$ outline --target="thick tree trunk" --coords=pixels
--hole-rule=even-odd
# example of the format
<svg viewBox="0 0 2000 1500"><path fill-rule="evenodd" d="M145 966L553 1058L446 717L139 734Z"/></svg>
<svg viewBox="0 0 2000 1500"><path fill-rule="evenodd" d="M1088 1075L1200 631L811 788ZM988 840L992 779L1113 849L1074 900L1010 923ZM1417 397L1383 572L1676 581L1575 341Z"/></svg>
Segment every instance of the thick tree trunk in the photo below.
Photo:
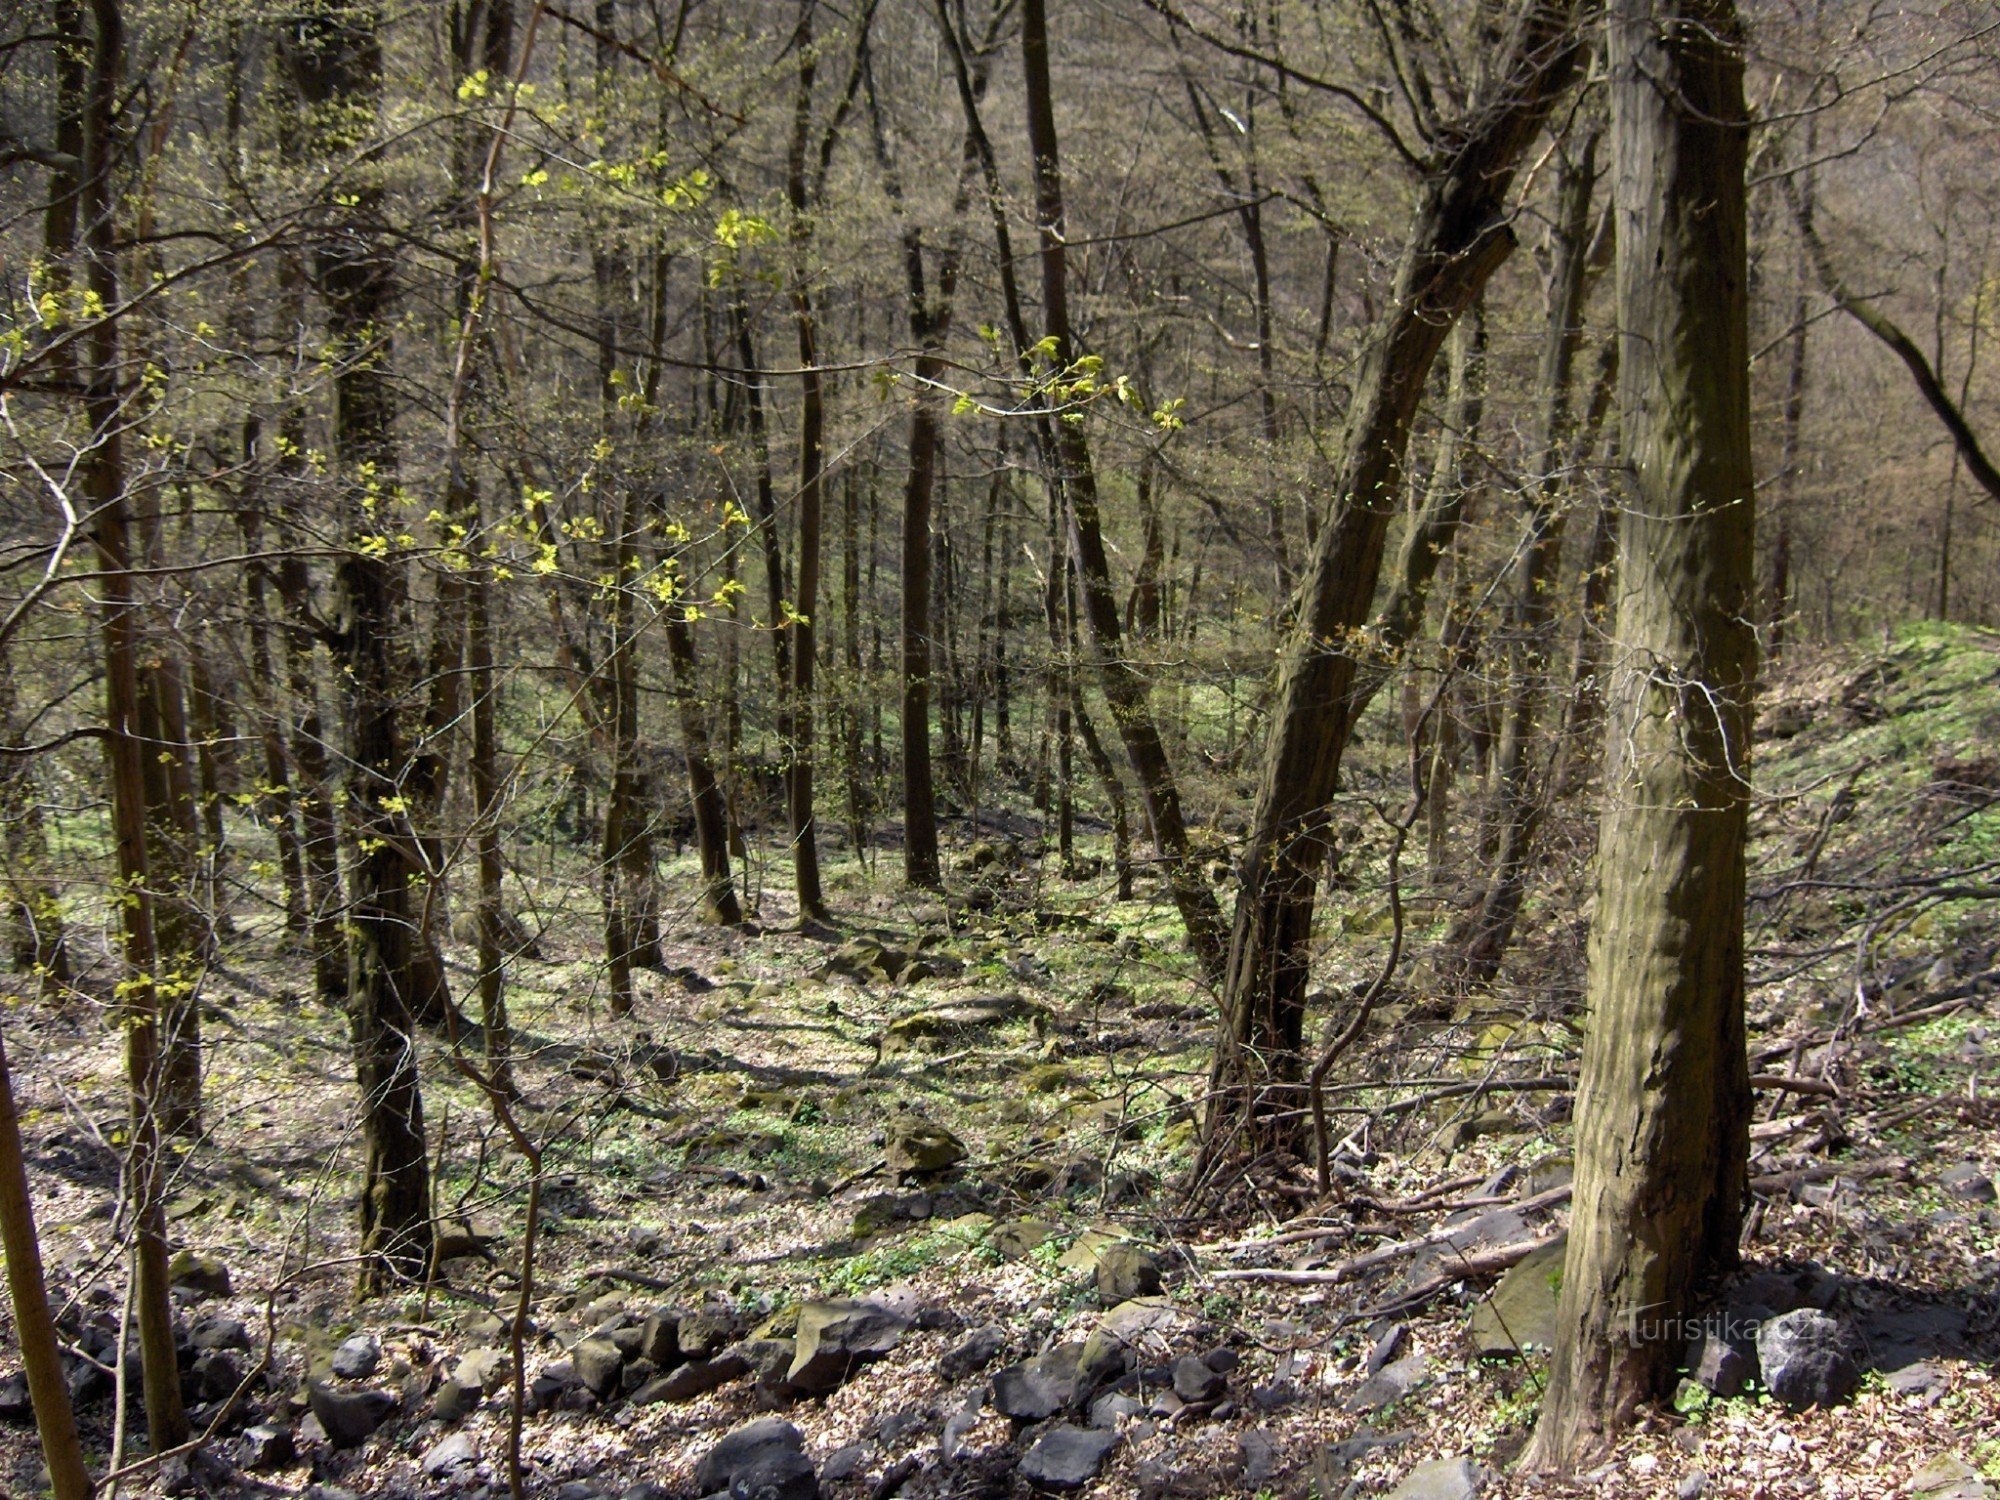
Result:
<svg viewBox="0 0 2000 1500"><path fill-rule="evenodd" d="M1743 1012L1744 847L1747 823L1751 701L1756 667L1753 490L1749 421L1744 183L1747 132L1741 30L1729 0L1617 0L1609 27L1618 235L1619 328L1626 345L1620 403L1634 491L1622 514L1615 658L1607 711L1605 783L1583 1061L1576 1106L1576 1181L1554 1359L1529 1461L1557 1470L1606 1452L1639 1406L1671 1388L1697 1283L1734 1261L1747 1190L1749 1091Z"/></svg>
<svg viewBox="0 0 2000 1500"><path fill-rule="evenodd" d="M1250 836L1239 869L1239 892L1225 981L1224 1016L1216 1051L1200 1169L1233 1147L1246 1125L1275 1145L1298 1138L1304 1011L1317 880L1328 858L1328 810L1353 722L1351 697L1360 661L1343 643L1353 639L1372 607L1389 520L1399 505L1409 430L1435 357L1448 331L1514 246L1505 203L1522 156L1575 71L1574 7L1566 0L1538 0L1523 10L1495 65L1490 93L1444 140L1416 212L1392 300L1358 372L1331 518L1318 535L1300 593L1300 615L1284 653Z"/></svg>
<svg viewBox="0 0 2000 1500"><path fill-rule="evenodd" d="M727 813L712 764L707 723L698 691L698 675L692 625L669 604L663 620L681 731L702 881L703 915L711 922L730 925L742 923L743 915L736 895L729 858Z"/></svg>

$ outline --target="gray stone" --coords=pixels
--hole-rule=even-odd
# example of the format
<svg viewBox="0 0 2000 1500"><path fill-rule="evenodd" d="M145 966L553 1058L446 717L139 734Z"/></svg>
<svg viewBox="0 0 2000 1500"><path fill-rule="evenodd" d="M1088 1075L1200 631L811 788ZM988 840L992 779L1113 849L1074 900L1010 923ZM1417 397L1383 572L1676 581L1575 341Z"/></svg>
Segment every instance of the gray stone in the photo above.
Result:
<svg viewBox="0 0 2000 1500"><path fill-rule="evenodd" d="M1976 1163L1966 1162L1952 1167L1941 1175L1940 1184L1948 1195L1961 1201L1972 1203L1993 1203L1997 1197L1993 1177Z"/></svg>
<svg viewBox="0 0 2000 1500"><path fill-rule="evenodd" d="M625 1358L623 1353L609 1337L593 1335L579 1342L570 1352L578 1378L600 1400L608 1399L618 1391Z"/></svg>
<svg viewBox="0 0 2000 1500"><path fill-rule="evenodd" d="M1566 1234L1539 1247L1499 1278L1490 1295L1475 1305L1469 1322L1475 1353L1482 1356L1506 1356L1553 1347L1556 1330L1556 1314L1566 1251Z"/></svg>
<svg viewBox="0 0 2000 1500"><path fill-rule="evenodd" d="M1093 1390L1122 1372L1133 1358L1165 1358L1170 1336L1190 1329L1195 1319L1163 1297L1131 1299L1104 1313L1086 1339L1078 1363L1079 1389Z"/></svg>
<svg viewBox="0 0 2000 1500"><path fill-rule="evenodd" d="M819 1470L822 1483L840 1483L861 1477L866 1471L870 1449L867 1444L855 1443L839 1448L829 1455Z"/></svg>
<svg viewBox="0 0 2000 1500"><path fill-rule="evenodd" d="M251 1347L251 1340L247 1328L241 1320L224 1316L214 1316L200 1320L194 1327L190 1341L192 1347L198 1351L215 1350L231 1350L247 1353Z"/></svg>
<svg viewBox="0 0 2000 1500"><path fill-rule="evenodd" d="M684 1358L679 1341L680 1314L672 1310L660 1309L650 1314L642 1324L639 1345L639 1356L649 1361L658 1369L669 1369L682 1362Z"/></svg>
<svg viewBox="0 0 2000 1500"><path fill-rule="evenodd" d="M809 1392L822 1393L838 1387L858 1364L880 1356L895 1348L911 1324L906 1316L874 1301L845 1299L808 1303L799 1309L795 1354L787 1377L792 1385Z"/></svg>
<svg viewBox="0 0 2000 1500"><path fill-rule="evenodd" d="M1853 1356L1849 1331L1839 1320L1809 1308L1802 1308L1762 1323L1756 1338L1762 1382L1778 1399L1794 1410L1835 1405L1851 1396L1859 1384L1860 1371Z"/></svg>
<svg viewBox="0 0 2000 1500"><path fill-rule="evenodd" d="M1676 1488L1676 1500L1697 1500L1705 1493L1708 1483L1708 1476L1705 1470L1695 1469L1685 1476Z"/></svg>
<svg viewBox="0 0 2000 1500"><path fill-rule="evenodd" d="M478 1458L477 1448L470 1436L462 1432L447 1436L427 1450L420 1461L425 1476L434 1479L440 1479L476 1465Z"/></svg>
<svg viewBox="0 0 2000 1500"><path fill-rule="evenodd" d="M1098 1397L1090 1406L1090 1426L1107 1430L1115 1430L1122 1419L1141 1417L1144 1410L1139 1401L1121 1392L1111 1392Z"/></svg>
<svg viewBox="0 0 2000 1500"><path fill-rule="evenodd" d="M207 1350L198 1355L191 1365L189 1373L197 1383L202 1399L211 1401L222 1400L235 1392L243 1378L242 1371L234 1355L226 1350Z"/></svg>
<svg viewBox="0 0 2000 1500"><path fill-rule="evenodd" d="M739 1351L732 1349L723 1352L713 1359L692 1361L648 1382L631 1396L634 1405L687 1401L717 1389L750 1373L752 1367L748 1359Z"/></svg>
<svg viewBox="0 0 2000 1500"><path fill-rule="evenodd" d="M1185 1402L1196 1403L1217 1400L1226 1388L1226 1376L1212 1368L1198 1356L1188 1355L1174 1361L1172 1380L1174 1392Z"/></svg>
<svg viewBox="0 0 2000 1500"><path fill-rule="evenodd" d="M1428 1377L1430 1366L1427 1357L1419 1352L1407 1355L1387 1365L1368 1379L1344 1404L1346 1411L1365 1414L1375 1412L1403 1399Z"/></svg>
<svg viewBox="0 0 2000 1500"><path fill-rule="evenodd" d="M1094 1279L1099 1295L1106 1304L1115 1304L1159 1293L1162 1283L1162 1271L1158 1259L1143 1247L1119 1240L1105 1246L1098 1253L1094 1270Z"/></svg>
<svg viewBox="0 0 2000 1500"><path fill-rule="evenodd" d="M1885 1378L1888 1389L1894 1394L1905 1397L1925 1397L1942 1390L1945 1385L1944 1371L1936 1364L1927 1360L1919 1360L1889 1371Z"/></svg>
<svg viewBox="0 0 2000 1500"><path fill-rule="evenodd" d="M702 1459L695 1472L696 1491L701 1495L728 1494L738 1500L819 1500L818 1476L804 1451L804 1437L796 1426L777 1418L764 1418L730 1432Z"/></svg>
<svg viewBox="0 0 2000 1500"><path fill-rule="evenodd" d="M1120 1441L1115 1433L1060 1424L1044 1432L1024 1456L1018 1471L1022 1478L1033 1484L1053 1489L1077 1489L1095 1479Z"/></svg>
<svg viewBox="0 0 2000 1500"><path fill-rule="evenodd" d="M488 1348L468 1352L458 1363L451 1378L462 1385L485 1394L495 1393L507 1382L511 1369L511 1359L506 1350Z"/></svg>
<svg viewBox="0 0 2000 1500"><path fill-rule="evenodd" d="M997 1371L992 1380L993 1405L1004 1415L1023 1421L1041 1421L1068 1407L1079 1398L1078 1373L1081 1345L1064 1344L1032 1359Z"/></svg>
<svg viewBox="0 0 2000 1500"><path fill-rule="evenodd" d="M688 1359L710 1359L736 1339L742 1331L742 1323L733 1310L711 1304L696 1311L681 1315L677 1326L676 1335L678 1350Z"/></svg>
<svg viewBox="0 0 2000 1500"><path fill-rule="evenodd" d="M344 1448L358 1446L377 1430L398 1406L398 1398L390 1392L377 1389L339 1390L315 1381L308 1385L308 1403L328 1439L335 1447Z"/></svg>
<svg viewBox="0 0 2000 1500"><path fill-rule="evenodd" d="M1690 1355L1688 1366L1691 1378L1712 1394L1726 1399L1739 1395L1756 1373L1754 1345L1747 1350L1724 1337L1720 1331L1705 1330Z"/></svg>
<svg viewBox="0 0 2000 1500"><path fill-rule="evenodd" d="M1033 1219L1020 1219L998 1225L990 1233L987 1241L989 1248L1006 1259L1018 1261L1026 1258L1056 1233L1056 1226L1045 1221Z"/></svg>
<svg viewBox="0 0 2000 1500"><path fill-rule="evenodd" d="M243 1467L252 1470L269 1470L289 1466L296 1459L296 1445L290 1430L270 1424L258 1424L247 1428L242 1435L241 1462Z"/></svg>
<svg viewBox="0 0 2000 1500"><path fill-rule="evenodd" d="M984 1391L974 1391L956 1412L945 1421L940 1437L940 1455L948 1463L956 1459L964 1449L967 1437L980 1421L984 1400Z"/></svg>
<svg viewBox="0 0 2000 1500"><path fill-rule="evenodd" d="M461 1421L477 1410L483 1396L479 1387L466 1385L454 1377L441 1383L433 1398L432 1415L440 1421L450 1423Z"/></svg>
<svg viewBox="0 0 2000 1500"><path fill-rule="evenodd" d="M941 1377L949 1382L963 1379L987 1367L1003 1350L1007 1342L1007 1331L998 1324L989 1324L973 1330L938 1360L938 1370Z"/></svg>
<svg viewBox="0 0 2000 1500"><path fill-rule="evenodd" d="M374 1375L381 1363L381 1346L379 1340L371 1334L359 1333L343 1341L334 1352L331 1363L332 1374L350 1380L364 1380Z"/></svg>
<svg viewBox="0 0 2000 1500"><path fill-rule="evenodd" d="M169 1280L174 1287L198 1297L228 1297L231 1293L231 1277L227 1266L217 1257L185 1248L175 1253L169 1264Z"/></svg>
<svg viewBox="0 0 2000 1500"><path fill-rule="evenodd" d="M1407 1324L1397 1322L1384 1331L1372 1346L1365 1362L1365 1372L1372 1376L1401 1356L1406 1350L1409 1339L1409 1329Z"/></svg>
<svg viewBox="0 0 2000 1500"><path fill-rule="evenodd" d="M1364 1430L1349 1438L1322 1445L1313 1456L1311 1466L1312 1481L1323 1495L1337 1495L1343 1492L1352 1467L1379 1449L1402 1446L1417 1436L1416 1432L1407 1430L1384 1434Z"/></svg>
<svg viewBox="0 0 2000 1500"><path fill-rule="evenodd" d="M1410 1470L1389 1496L1389 1500L1475 1500L1483 1484L1484 1474L1470 1458L1432 1460Z"/></svg>
<svg viewBox="0 0 2000 1500"><path fill-rule="evenodd" d="M889 1171L898 1174L929 1175L945 1171L965 1160L968 1153L965 1144L949 1130L933 1122L912 1116L902 1116L891 1122L886 1135L885 1150Z"/></svg>
<svg viewBox="0 0 2000 1500"><path fill-rule="evenodd" d="M791 1338L750 1338L732 1346L730 1351L747 1361L755 1383L768 1392L787 1395L795 1394L800 1390L789 1380L789 1372L796 1355L796 1341Z"/></svg>
<svg viewBox="0 0 2000 1500"><path fill-rule="evenodd" d="M1914 1500L1991 1500L1993 1491L1976 1469L1956 1455L1947 1453L1933 1458L1910 1479L1906 1492Z"/></svg>
<svg viewBox="0 0 2000 1500"><path fill-rule="evenodd" d="M1243 1463L1242 1478L1245 1485L1260 1490L1278 1476L1279 1450L1273 1438L1261 1429L1251 1429L1239 1435L1238 1442Z"/></svg>

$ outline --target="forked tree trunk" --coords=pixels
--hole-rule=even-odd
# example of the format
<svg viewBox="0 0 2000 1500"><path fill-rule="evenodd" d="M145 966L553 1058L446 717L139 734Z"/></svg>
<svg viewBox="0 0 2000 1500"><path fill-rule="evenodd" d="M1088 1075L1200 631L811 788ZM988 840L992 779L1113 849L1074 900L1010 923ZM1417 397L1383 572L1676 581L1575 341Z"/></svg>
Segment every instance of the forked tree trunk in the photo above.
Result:
<svg viewBox="0 0 2000 1500"><path fill-rule="evenodd" d="M1618 235L1618 325L1625 343L1620 403L1633 492L1621 515L1621 559L1607 721L1597 903L1590 943L1586 1041L1575 1110L1576 1180L1553 1363L1529 1462L1557 1470L1605 1453L1641 1404L1667 1392L1685 1341L1685 1317L1699 1281L1734 1261L1745 1202L1750 1101L1743 1012L1744 847L1747 824L1751 702L1756 668L1753 491L1749 418L1744 183L1747 132L1741 31L1730 0L1616 0L1608 27Z"/></svg>
<svg viewBox="0 0 2000 1500"><path fill-rule="evenodd" d="M1354 720L1351 699L1360 661L1343 646L1366 621L1373 604L1388 525L1402 494L1401 473L1412 421L1443 337L1514 247L1505 206L1518 164L1575 71L1574 5L1567 0L1530 0L1498 55L1489 90L1466 118L1443 135L1411 229L1391 302L1358 371L1330 522L1320 530L1301 586L1299 619L1285 648L1250 836L1243 855L1200 1170L1234 1147L1246 1127L1266 1145L1298 1139L1304 1013L1317 882L1328 861L1329 808Z"/></svg>

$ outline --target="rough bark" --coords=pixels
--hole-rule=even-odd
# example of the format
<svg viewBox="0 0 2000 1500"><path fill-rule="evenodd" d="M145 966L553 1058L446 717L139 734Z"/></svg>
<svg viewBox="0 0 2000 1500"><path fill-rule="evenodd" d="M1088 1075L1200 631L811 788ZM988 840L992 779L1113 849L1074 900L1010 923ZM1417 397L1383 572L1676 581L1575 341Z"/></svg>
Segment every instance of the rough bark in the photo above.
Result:
<svg viewBox="0 0 2000 1500"><path fill-rule="evenodd" d="M1514 246L1505 205L1520 160L1575 71L1574 6L1564 0L1532 0L1518 15L1495 65L1489 90L1464 120L1439 135L1390 301L1357 375L1330 520L1319 532L1301 588L1299 614L1284 652L1250 837L1242 860L1202 1158L1204 1169L1248 1127L1273 1138L1296 1138L1301 1117L1285 1112L1297 1102L1316 883L1328 856L1328 810L1353 722L1351 698L1360 661L1350 645L1372 608L1389 520L1400 502L1402 465L1414 416L1436 354L1449 330Z"/></svg>
<svg viewBox="0 0 2000 1500"><path fill-rule="evenodd" d="M1729 0L1617 0L1609 29L1618 232L1618 323L1625 345L1620 403L1633 492L1622 514L1595 920L1590 945L1585 1047L1575 1112L1577 1173L1554 1359L1530 1461L1557 1470L1604 1453L1640 1404L1667 1393L1685 1339L1685 1315L1700 1279L1734 1261L1745 1200L1750 1099L1743 1016L1744 844L1747 824L1751 702L1756 666L1753 502L1748 387L1742 35Z"/></svg>

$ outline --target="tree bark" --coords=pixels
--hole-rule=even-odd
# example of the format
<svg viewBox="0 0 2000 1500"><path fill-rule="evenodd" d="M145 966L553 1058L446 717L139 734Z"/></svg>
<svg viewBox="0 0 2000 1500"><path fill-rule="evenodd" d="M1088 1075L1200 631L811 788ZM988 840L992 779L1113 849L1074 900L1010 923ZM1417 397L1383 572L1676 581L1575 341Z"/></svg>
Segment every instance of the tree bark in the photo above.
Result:
<svg viewBox="0 0 2000 1500"><path fill-rule="evenodd" d="M1744 845L1747 827L1751 705L1756 667L1753 490L1749 417L1742 34L1730 0L1616 0L1609 29L1618 237L1618 323L1625 346L1620 404L1633 493L1621 516L1619 585L1605 745L1607 791L1599 836L1597 905L1590 946L1585 1049L1575 1111L1577 1174L1553 1365L1529 1462L1560 1470L1605 1453L1641 1403L1666 1393L1686 1337L1684 1315L1702 1278L1734 1262L1747 1190L1749 1087L1743 1012Z"/></svg>
<svg viewBox="0 0 2000 1500"><path fill-rule="evenodd" d="M1198 1171L1205 1171L1247 1128L1267 1145L1297 1139L1303 1116L1286 1113L1297 1101L1316 882L1328 859L1328 811L1353 723L1351 696L1360 662L1347 643L1369 618L1389 521L1398 505L1410 427L1433 362L1446 334L1514 247L1505 204L1520 160L1575 71L1577 46L1569 0L1535 0L1524 8L1498 57L1489 94L1439 141L1397 276L1395 292L1358 371L1330 522L1320 529L1301 588L1300 615L1284 652L1250 836L1239 869L1239 893L1225 977L1224 1009Z"/></svg>

